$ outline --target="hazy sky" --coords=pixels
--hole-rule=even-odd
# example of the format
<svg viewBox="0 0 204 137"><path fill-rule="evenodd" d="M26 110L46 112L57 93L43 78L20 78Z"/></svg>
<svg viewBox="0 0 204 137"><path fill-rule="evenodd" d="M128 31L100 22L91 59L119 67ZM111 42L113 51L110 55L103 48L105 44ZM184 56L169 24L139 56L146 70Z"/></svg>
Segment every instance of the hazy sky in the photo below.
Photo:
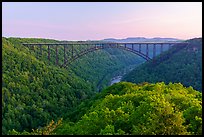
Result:
<svg viewBox="0 0 204 137"><path fill-rule="evenodd" d="M145 37L149 38L156 37L167 37L183 39L187 39L202 36L202 2L2 2L2 33L4 37L30 37L51 38L59 40L100 40L106 38L116 38L139 37Z"/></svg>

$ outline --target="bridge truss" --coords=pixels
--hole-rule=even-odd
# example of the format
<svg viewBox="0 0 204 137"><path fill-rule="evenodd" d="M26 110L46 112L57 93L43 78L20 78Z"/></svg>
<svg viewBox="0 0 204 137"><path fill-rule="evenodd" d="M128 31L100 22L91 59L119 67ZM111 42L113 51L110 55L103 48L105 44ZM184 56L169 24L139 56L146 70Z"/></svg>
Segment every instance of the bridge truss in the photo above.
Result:
<svg viewBox="0 0 204 137"><path fill-rule="evenodd" d="M185 45L189 43L185 42L148 42L128 43L108 43L88 42L72 42L68 43L22 43L22 44L37 53L39 59L45 51L46 55L47 53L47 58L50 63L51 59L51 55L55 55L55 64L60 66L61 67L66 67L71 63L77 59L91 52L92 52L103 49L112 48L116 48L128 51L133 53L143 58L147 61L154 59L156 55L161 54L164 50L165 46L165 50L169 50L171 46L175 45L179 43L179 45ZM63 64L61 60L61 65L59 62L59 54L63 54L64 55L63 62ZM81 48L76 48L79 47Z"/></svg>

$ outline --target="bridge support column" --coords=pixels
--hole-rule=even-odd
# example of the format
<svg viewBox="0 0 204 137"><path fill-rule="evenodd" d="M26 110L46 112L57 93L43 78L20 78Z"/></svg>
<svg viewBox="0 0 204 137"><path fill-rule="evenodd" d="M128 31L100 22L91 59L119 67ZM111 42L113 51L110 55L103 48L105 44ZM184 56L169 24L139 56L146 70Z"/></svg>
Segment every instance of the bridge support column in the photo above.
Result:
<svg viewBox="0 0 204 137"><path fill-rule="evenodd" d="M40 46L36 45L36 51L37 55L36 58L39 59L39 47Z"/></svg>
<svg viewBox="0 0 204 137"><path fill-rule="evenodd" d="M126 48L126 44L124 44L125 49Z"/></svg>
<svg viewBox="0 0 204 137"><path fill-rule="evenodd" d="M48 44L48 55L49 65L50 63L50 46Z"/></svg>
<svg viewBox="0 0 204 137"><path fill-rule="evenodd" d="M72 60L73 58L73 51L74 53L73 48L73 43L72 46Z"/></svg>
<svg viewBox="0 0 204 137"><path fill-rule="evenodd" d="M56 44L56 65L58 65L58 49Z"/></svg>
<svg viewBox="0 0 204 137"><path fill-rule="evenodd" d="M40 45L40 54L42 58L42 45Z"/></svg>
<svg viewBox="0 0 204 137"><path fill-rule="evenodd" d="M139 44L139 53L141 53L141 44Z"/></svg>
<svg viewBox="0 0 204 137"><path fill-rule="evenodd" d="M161 43L161 46L160 55L163 51L163 43Z"/></svg>
<svg viewBox="0 0 204 137"><path fill-rule="evenodd" d="M34 46L33 44L32 49L34 51L35 51Z"/></svg>
<svg viewBox="0 0 204 137"><path fill-rule="evenodd" d="M148 52L148 48L149 44L146 44L146 55L147 57L149 53Z"/></svg>
<svg viewBox="0 0 204 137"><path fill-rule="evenodd" d="M64 66L66 63L66 46L64 44Z"/></svg>
<svg viewBox="0 0 204 137"><path fill-rule="evenodd" d="M132 44L132 50L134 50L134 44Z"/></svg>
<svg viewBox="0 0 204 137"><path fill-rule="evenodd" d="M156 44L153 44L153 58L155 58L156 54Z"/></svg>

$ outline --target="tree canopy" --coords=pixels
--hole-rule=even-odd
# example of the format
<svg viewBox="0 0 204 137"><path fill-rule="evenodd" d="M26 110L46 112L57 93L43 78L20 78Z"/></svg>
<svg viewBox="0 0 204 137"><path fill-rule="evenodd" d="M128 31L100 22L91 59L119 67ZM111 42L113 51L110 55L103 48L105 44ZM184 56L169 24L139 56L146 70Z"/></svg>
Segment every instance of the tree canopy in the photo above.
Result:
<svg viewBox="0 0 204 137"><path fill-rule="evenodd" d="M93 102L91 106L85 114L76 122L64 122L60 127L56 129L55 133L58 134L85 135L122 135L126 134L137 135L179 135L202 134L202 94L191 87L186 88L180 83L170 83L166 86L164 82L154 84L144 83L139 85L131 83L125 82L121 82L109 87L102 92L98 96Z"/></svg>
<svg viewBox="0 0 204 137"><path fill-rule="evenodd" d="M190 43L188 45L184 46L177 44L170 49L170 50L165 52L154 59L153 61L147 62L137 67L129 73L124 76L122 80L135 83L148 82L152 83L161 82L169 83L170 82L179 82L183 84L185 86L191 86L195 89L199 91L202 91L202 38L194 38L186 41Z"/></svg>

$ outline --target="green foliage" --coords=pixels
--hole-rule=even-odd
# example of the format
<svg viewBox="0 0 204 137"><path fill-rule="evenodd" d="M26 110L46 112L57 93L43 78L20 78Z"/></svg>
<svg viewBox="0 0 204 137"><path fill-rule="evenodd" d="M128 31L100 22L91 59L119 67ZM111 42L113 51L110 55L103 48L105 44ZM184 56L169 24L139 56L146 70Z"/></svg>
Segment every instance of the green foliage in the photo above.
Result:
<svg viewBox="0 0 204 137"><path fill-rule="evenodd" d="M127 66L142 62L142 60L136 61L138 58L128 52L114 49L101 50L87 55L82 58L75 61L66 69L55 66L55 56L52 55L50 65L45 51L41 57L29 48L22 46L21 42L36 43L41 42L45 43L60 42L55 40L43 39L21 38L2 38L2 134L23 135L38 135L63 134L74 135L78 134L105 135L127 135L131 134L142 135L167 135L194 134L192 135L202 134L202 94L194 89L194 84L190 87L186 88L180 83L170 83L165 86L166 81L160 83L152 84L145 82L138 84L138 85L126 82L115 84L96 94L97 89L101 90L109 84L109 79L114 75L114 71L118 70ZM184 54L191 53L195 53L194 59L199 60L201 56L199 46L201 42L198 40L191 40L192 46L186 47ZM199 88L200 83L189 71L185 75L192 77L190 82L195 81ZM63 60L63 48L59 48L59 59ZM157 77L152 75L149 69L147 75L151 80ZM186 63L183 67L187 64L189 70L191 71L191 65L186 61L182 61ZM200 69L196 74L200 80ZM172 70L164 65L162 69ZM54 55L55 50L51 48L51 54ZM145 78L141 81L147 81L145 76L137 79ZM76 51L81 50L79 46L76 46ZM61 116L65 119L62 124L62 119L58 120ZM150 64L150 68L154 68L154 65ZM175 60L181 60L175 56ZM164 75L165 72L158 70ZM176 74L180 78L180 73ZM177 67L176 63L172 66ZM175 54L181 54L177 51ZM167 75L169 79L172 76ZM46 50L45 46L42 50ZM143 68L143 72L147 71Z"/></svg>
<svg viewBox="0 0 204 137"><path fill-rule="evenodd" d="M76 60L72 63L69 65L67 69L87 82L93 83L92 85L95 91L96 90L101 90L105 87L109 85L110 80L115 72L133 64L139 64L143 62L144 60L132 53L127 51L125 51L118 49L113 49L109 48L111 49L100 50L90 53ZM49 62L47 58L47 48L46 46L42 46L42 56L39 55L40 49L37 47L35 47L35 53L30 46L30 48L29 48L22 46L22 43L58 43L62 41L51 40L49 39L21 38L7 38L8 41L12 42L13 46L19 50L21 50L26 54L30 54L40 61L43 61L44 64L51 66L55 66L55 49L54 47L50 47L50 57L51 61ZM59 64L62 64L64 60L64 47L59 45L58 49L59 57L58 55L59 60ZM85 46L74 45L74 56L77 52L78 53L84 49L89 47L84 45ZM68 46L66 50L67 52L67 56L68 60L70 59L71 55L71 50L69 46Z"/></svg>
<svg viewBox="0 0 204 137"><path fill-rule="evenodd" d="M62 117L60 120L59 119L57 123L56 123L52 120L48 125L42 128L34 130L33 128L31 133L30 131L30 133L24 130L23 132L17 132L15 129L11 130L8 131L8 135L54 135L53 131L61 124L62 120Z"/></svg>
<svg viewBox="0 0 204 137"><path fill-rule="evenodd" d="M68 116L73 115L72 121L73 120L77 119L77 115L73 116L75 111L73 111L81 102L86 100L91 97L97 92L97 88L102 88L108 85L113 72L126 66L136 63L137 56L118 50L102 50L95 53L91 53L76 61L66 69L55 66L55 49L51 48L51 60L50 65L47 58L46 47L42 47L43 51L42 57L36 52L35 52L30 48L23 46L22 43L46 43L61 42L55 40L45 39L23 38L2 38L2 134L7 134L8 131L14 129L20 132L30 132L34 129L47 125L49 121L58 119L58 117ZM63 60L63 47L59 47L59 59ZM86 111L82 111L79 115L83 115ZM76 47L76 50L80 50L80 47ZM35 51L39 50L36 46ZM122 54L125 56L118 56Z"/></svg>
<svg viewBox="0 0 204 137"><path fill-rule="evenodd" d="M44 126L52 119L56 120L62 113L64 111L69 111L69 109L77 105L82 100L94 94L92 88L91 83L85 84L85 81L66 70L53 66L47 66L41 61L37 60L34 56L30 55L25 52L21 51L13 46L7 39L3 39L3 63L2 70L3 74L2 91L2 104L4 104L2 108L3 109L2 118L3 118L2 123L3 127L2 133L5 134L9 130L15 129L19 131L23 131L24 130L28 131L39 126Z"/></svg>
<svg viewBox="0 0 204 137"><path fill-rule="evenodd" d="M106 129L101 130L99 134L102 135L114 135L115 131L114 130L114 126L112 125L108 125L104 128Z"/></svg>
<svg viewBox="0 0 204 137"><path fill-rule="evenodd" d="M191 134L196 135L202 135L202 94L198 91L194 90L190 87L186 89L181 83L170 83L166 86L164 82L154 84L146 83L138 85L126 82L121 82L113 85L104 90L93 99L91 106L83 106L88 110L85 115L82 116L80 120L76 121L75 123L71 122L65 122L55 130L55 134L88 135L117 135L121 134L146 135L187 135Z"/></svg>
<svg viewBox="0 0 204 137"><path fill-rule="evenodd" d="M191 86L195 89L201 91L202 91L202 38L196 38L194 39L188 40L189 44L189 45L185 46L179 45L180 44L174 46L171 50L167 51L159 56L153 61L147 62L137 67L132 71L130 73L126 74L122 80L125 81L136 83L147 82L154 83L164 81L166 84L170 82L179 82L183 84L183 85L187 87Z"/></svg>

